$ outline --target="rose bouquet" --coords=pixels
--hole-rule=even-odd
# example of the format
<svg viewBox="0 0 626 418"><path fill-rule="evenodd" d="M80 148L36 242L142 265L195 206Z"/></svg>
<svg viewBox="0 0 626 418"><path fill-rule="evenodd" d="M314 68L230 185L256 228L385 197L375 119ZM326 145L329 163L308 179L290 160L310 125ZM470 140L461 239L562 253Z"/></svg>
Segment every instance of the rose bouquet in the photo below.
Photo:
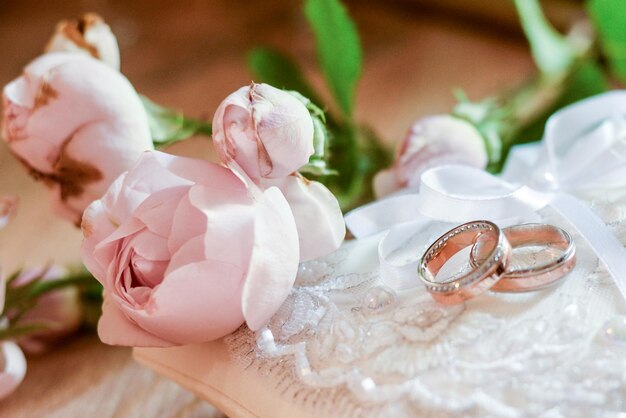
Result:
<svg viewBox="0 0 626 418"><path fill-rule="evenodd" d="M589 11L598 33L576 26L564 37L548 24L536 0L520 0L515 2L539 72L526 83L478 102L471 102L459 91L459 103L450 113L418 119L409 129L394 158L374 130L355 118L354 98L363 60L357 29L339 0L306 0L303 11L316 39L318 62L333 101L324 103L292 59L277 51L261 47L250 52L248 61L256 80L231 93L215 110L212 122L194 119L142 97L121 72L117 40L104 20L91 13L76 21L61 21L43 53L26 66L22 75L3 88L3 137L9 149L31 175L49 188L54 212L81 227L83 233L82 258L86 268L47 267L14 273L2 281L0 336L0 397L10 392L23 378L26 365L21 349L36 353L79 327L95 305L103 304L97 327L100 338L107 344L158 347L206 342L223 337L245 324L254 331L266 325L287 297L296 277L299 263L327 255L340 247L347 233L342 212L374 199L419 187L421 175L430 168L453 163L499 172L512 146L541 138L546 118L561 107L608 89L610 77L626 77L622 58L613 47L623 36L606 16L619 7L611 2L591 1ZM217 158L186 158L167 153L169 145L193 136L210 136ZM17 204L13 197L0 201L0 226L6 225Z"/></svg>

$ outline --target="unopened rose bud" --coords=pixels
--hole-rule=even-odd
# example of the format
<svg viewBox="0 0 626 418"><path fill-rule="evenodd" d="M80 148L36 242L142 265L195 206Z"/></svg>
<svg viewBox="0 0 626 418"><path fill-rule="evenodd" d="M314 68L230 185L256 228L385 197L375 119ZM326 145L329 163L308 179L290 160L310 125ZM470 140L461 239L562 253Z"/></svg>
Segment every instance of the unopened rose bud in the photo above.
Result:
<svg viewBox="0 0 626 418"><path fill-rule="evenodd" d="M42 181L51 189L54 207L59 215L79 223L83 212L87 205L100 197L120 174L131 167L143 151L153 149L146 112L134 88L123 75L97 60L80 54L48 53L31 62L24 70L24 74L4 87L3 136L13 154L20 160L34 178Z"/></svg>
<svg viewBox="0 0 626 418"><path fill-rule="evenodd" d="M262 179L259 185L264 188L275 186L279 188L288 202L293 214L298 232L300 251L300 261L306 261L326 255L338 249L344 239L346 231L342 213L336 197L321 183L309 180L298 174L279 179Z"/></svg>
<svg viewBox="0 0 626 418"><path fill-rule="evenodd" d="M378 173L374 180L375 195L379 198L405 188L418 188L421 174L430 168L447 164L462 164L484 169L489 161L484 139L475 127L468 122L448 115L436 115L419 120L411 126L397 153L395 161L391 167Z"/></svg>
<svg viewBox="0 0 626 418"><path fill-rule="evenodd" d="M83 313L78 289L72 286L62 288L46 293L37 299L36 306L26 312L15 325L42 324L49 325L49 329L36 332L19 339L18 343L27 354L40 354L48 350L50 346L76 331L81 323ZM48 281L57 280L64 277L67 273L66 269L56 266L45 269L32 269L23 271L11 285L20 286L29 283L43 274L42 281Z"/></svg>
<svg viewBox="0 0 626 418"><path fill-rule="evenodd" d="M87 13L79 19L69 20L64 20L58 23L56 27L55 32L48 43L45 49L46 52L74 52L87 54L102 61L118 71L120 68L120 55L117 41L109 26L99 15L92 13Z"/></svg>
<svg viewBox="0 0 626 418"><path fill-rule="evenodd" d="M235 91L221 103L216 112L213 121L213 138L216 151L223 163L228 164L235 161L252 179L286 177L306 164L314 151L313 144L314 126L308 110L301 100L290 93L265 84L252 84Z"/></svg>

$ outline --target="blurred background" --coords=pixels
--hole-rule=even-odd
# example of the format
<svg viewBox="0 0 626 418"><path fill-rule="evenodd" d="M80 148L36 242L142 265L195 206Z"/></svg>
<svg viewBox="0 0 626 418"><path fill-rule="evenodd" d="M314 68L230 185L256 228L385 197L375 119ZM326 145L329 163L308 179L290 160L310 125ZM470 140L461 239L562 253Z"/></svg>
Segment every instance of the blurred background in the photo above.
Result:
<svg viewBox="0 0 626 418"><path fill-rule="evenodd" d="M86 12L97 12L108 22L117 36L121 51L121 69L138 90L160 104L182 109L187 115L210 119L219 102L228 94L252 79L246 65L246 52L257 46L272 46L288 54L298 62L319 90L324 91L321 75L316 72L314 40L301 11L302 2L298 0L268 1L189 0L176 2L159 0L48 0L0 1L0 47L4 54L0 71L0 84L5 84L19 75L26 64L41 53L57 22L63 19L78 17ZM400 140L412 121L424 115L450 111L455 102L452 90L461 86L471 99L479 99L504 87L519 83L532 73L533 65L512 2L499 0L408 0L386 1L363 0L346 2L362 37L364 52L364 70L357 93L357 118L368 122L387 143L394 143ZM1 260L7 270L26 264L54 260L60 262L77 261L79 234L75 228L49 215L44 187L32 182L2 144L0 155L0 193L17 193L23 199L17 218L0 237ZM584 13L576 1L545 1L546 12L557 26L566 27ZM209 152L205 138L174 148L185 155ZM41 238L33 243L33 235Z"/></svg>
<svg viewBox="0 0 626 418"><path fill-rule="evenodd" d="M272 46L295 58L316 86L329 97L315 63L314 40L301 12L302 0L258 0L252 1L206 0L167 1L161 0L20 0L0 1L0 48L3 52L0 79L2 86L18 76L26 64L41 53L58 20L78 17L86 12L97 12L108 22L117 37L121 51L121 69L139 92L164 105L180 109L190 116L210 119L219 102L234 90L250 82L252 76L246 65L246 52L257 46ZM451 90L461 86L471 99L478 100L505 87L519 84L533 72L534 66L512 2L501 0L355 0L346 2L364 43L364 70L357 93L357 120L366 121L390 145L401 140L410 123L424 115L449 112L455 103ZM114 403L99 416L133 416L132 410L143 416L197 416L199 400L132 363L129 350L101 346L95 336L85 336L43 359L29 362L29 373L16 394L4 402L0 416L38 416L45 411L71 417L71 407L87 411L94 402ZM0 262L6 272L30 264L79 262L80 230L50 214L45 189L31 180L0 142L0 194L19 194L21 202L17 217L0 235ZM573 0L552 0L544 3L546 13L557 28L568 28L584 14L581 3ZM199 138L173 147L177 153L200 156L210 153L208 140Z"/></svg>

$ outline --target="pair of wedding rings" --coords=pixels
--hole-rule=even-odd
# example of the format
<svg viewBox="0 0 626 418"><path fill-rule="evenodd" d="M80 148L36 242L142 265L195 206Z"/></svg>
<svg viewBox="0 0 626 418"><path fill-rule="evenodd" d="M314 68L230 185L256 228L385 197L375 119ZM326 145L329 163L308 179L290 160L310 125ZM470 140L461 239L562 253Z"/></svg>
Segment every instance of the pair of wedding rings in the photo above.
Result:
<svg viewBox="0 0 626 418"><path fill-rule="evenodd" d="M454 228L436 240L425 252L418 266L418 275L436 301L445 304L461 303L488 290L503 292L522 292L539 290L555 284L574 268L576 261L574 241L567 232L555 226L544 224L522 224L501 229L494 223L487 221L473 221ZM533 266L512 266L511 260L514 248L529 247L557 250L557 256L548 262ZM469 258L470 271L441 280L437 277L445 264L455 255L467 247L471 247Z"/></svg>

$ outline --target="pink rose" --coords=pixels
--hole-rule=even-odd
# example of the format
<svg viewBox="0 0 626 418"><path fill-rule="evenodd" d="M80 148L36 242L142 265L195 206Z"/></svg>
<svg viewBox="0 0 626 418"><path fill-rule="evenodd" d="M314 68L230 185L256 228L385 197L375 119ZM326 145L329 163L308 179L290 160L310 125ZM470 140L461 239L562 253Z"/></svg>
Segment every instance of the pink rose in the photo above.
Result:
<svg viewBox="0 0 626 418"><path fill-rule="evenodd" d="M464 120L447 115L437 115L421 119L412 125L408 132L397 153L395 162L391 167L378 173L374 180L375 195L379 198L405 188L418 188L421 174L430 168L447 164L464 164L479 168L485 168L488 161L486 146L483 138L474 126Z"/></svg>
<svg viewBox="0 0 626 418"><path fill-rule="evenodd" d="M45 52L71 52L85 54L100 60L115 69L119 71L120 67L120 56L119 49L116 38L107 24L99 15L92 13L88 13L83 15L80 19L68 20L64 20L58 23L53 34L46 47Z"/></svg>
<svg viewBox="0 0 626 418"><path fill-rule="evenodd" d="M82 308L79 291L76 287L65 287L45 294L38 298L35 306L24 314L14 325L20 326L32 323L49 325L49 329L33 333L19 339L18 343L27 354L40 354L46 351L54 344L76 331L82 323ZM38 268L24 270L11 284L17 286L25 285L43 274L42 281L58 280L67 274L67 270L59 266L53 266L49 268Z"/></svg>
<svg viewBox="0 0 626 418"><path fill-rule="evenodd" d="M14 155L24 164L35 179L41 180L51 189L55 208L60 215L78 223L86 206L103 194L116 177L129 168L143 151L153 149L146 113L138 96L130 83L118 72L97 60L80 54L62 53L48 53L35 60L25 68L24 74L4 87L4 116L3 135Z"/></svg>
<svg viewBox="0 0 626 418"><path fill-rule="evenodd" d="M235 330L245 321L251 329L256 330L265 325L287 296L296 277L299 250L296 226L290 209L280 190L274 187L263 191L226 168L205 161L174 156L158 152L144 154L129 172L117 179L102 199L91 204L85 212L82 225L84 236L82 250L84 263L104 287L103 314L98 327L100 338L107 344L139 346L166 346L204 342L221 337Z"/></svg>
<svg viewBox="0 0 626 418"><path fill-rule="evenodd" d="M338 202L334 195L321 183L309 180L297 173L288 177L277 179L262 179L259 185L263 188L275 186L281 190L289 204L295 220L298 231L301 261L311 260L328 254L338 249L344 239L346 231L343 215Z"/></svg>
<svg viewBox="0 0 626 418"><path fill-rule="evenodd" d="M230 95L220 104L213 118L213 141L217 154L225 165L235 162L253 179L286 177L307 163L314 151L313 144L314 127L309 111L300 99L290 93L265 84L253 84L243 87Z"/></svg>

